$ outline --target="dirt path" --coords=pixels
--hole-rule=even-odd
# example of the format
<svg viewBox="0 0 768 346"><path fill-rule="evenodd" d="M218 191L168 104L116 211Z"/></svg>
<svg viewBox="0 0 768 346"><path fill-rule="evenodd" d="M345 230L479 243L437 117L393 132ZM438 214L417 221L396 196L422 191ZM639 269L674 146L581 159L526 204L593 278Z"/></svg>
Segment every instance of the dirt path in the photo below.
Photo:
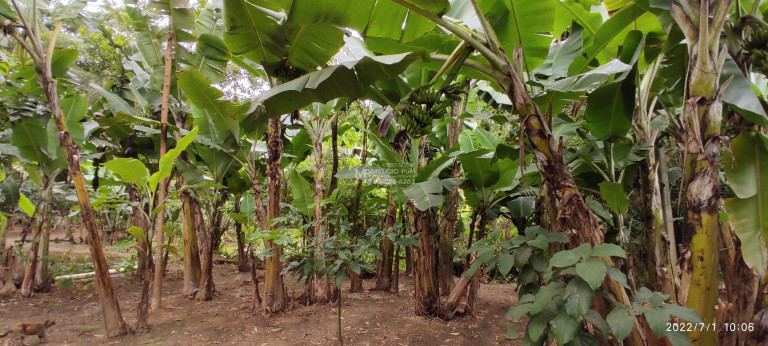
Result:
<svg viewBox="0 0 768 346"><path fill-rule="evenodd" d="M249 274L237 272L236 266L228 263L217 264L214 269L217 295L211 302L197 302L183 298L180 294L183 283L179 260L171 262L166 282L165 308L150 314L151 331L132 334L121 338L109 339L105 337L102 315L98 305L98 293L94 285L88 282L77 282L66 288L56 284L51 292L36 294L32 299L8 298L0 300L0 331L4 331L18 323L56 319L56 324L46 333L48 343L54 345L129 345L148 344L171 345L244 344L253 345L336 345L337 313L335 305L302 306L297 304L285 314L268 317L250 310L252 288ZM477 315L448 322L433 318L413 316L413 279L402 277L401 290L398 294L366 290L375 284L371 279L364 282L365 292L348 294L349 284L344 287L342 317L342 325L345 342L350 345L490 345L494 344L517 345L516 341L504 340L506 325L511 323L503 318L515 296L513 285L486 284L481 287ZM125 320L132 325L135 321L139 289L139 283L129 276L114 279ZM301 290L289 276L287 282L289 295L298 295ZM27 344L37 345L37 338L33 336L26 339ZM73 253L82 249L68 249Z"/></svg>

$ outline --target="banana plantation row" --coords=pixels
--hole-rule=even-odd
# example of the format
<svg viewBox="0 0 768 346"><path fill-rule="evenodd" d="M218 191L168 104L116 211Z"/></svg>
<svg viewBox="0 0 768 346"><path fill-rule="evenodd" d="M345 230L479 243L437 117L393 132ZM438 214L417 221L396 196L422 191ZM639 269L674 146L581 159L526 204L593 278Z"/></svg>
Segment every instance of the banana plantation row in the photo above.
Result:
<svg viewBox="0 0 768 346"><path fill-rule="evenodd" d="M28 261L18 293L24 297L50 286L48 245L56 214L80 220L87 233L107 334L113 338L129 331L118 306L101 241L131 238L141 290L137 328L148 328L150 308L162 308L164 274L169 254L183 258L184 295L205 302L215 295L214 253L236 252L239 271L252 271L255 306L270 314L289 308L284 279L293 278L303 281L302 304L335 301L347 276L353 291L362 290L361 273L375 273L375 290L397 290L401 267L414 275L414 313L448 320L474 313L482 278L515 281L520 302L509 309L508 319L528 318L524 336L529 342L659 344L760 344L768 335L766 249L768 210L768 139L765 135L768 61L768 2L759 0L604 1L588 0L229 0L206 2L131 0L101 7L78 0L0 0L3 35L0 39L0 148L2 191L0 233L18 222L24 229L21 243L2 247L6 266L16 252ZM726 322L749 325L745 330L723 331ZM264 264L264 283L258 283L254 267ZM673 329L677 323L716 327ZM14 281L6 277L4 290L15 290Z"/></svg>

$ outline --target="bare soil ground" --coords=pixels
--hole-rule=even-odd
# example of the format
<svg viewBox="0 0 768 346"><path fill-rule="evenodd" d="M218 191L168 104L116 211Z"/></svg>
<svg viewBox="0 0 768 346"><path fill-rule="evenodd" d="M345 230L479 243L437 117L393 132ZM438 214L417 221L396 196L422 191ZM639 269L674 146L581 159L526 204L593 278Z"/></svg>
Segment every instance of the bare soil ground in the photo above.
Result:
<svg viewBox="0 0 768 346"><path fill-rule="evenodd" d="M179 260L172 258L165 282L164 308L150 313L151 330L138 332L119 338L106 338L96 287L88 281L77 282L67 287L57 284L48 293L38 293L28 299L18 297L0 298L0 332L10 329L20 322L40 322L53 318L57 323L46 332L46 342L55 345L136 345L141 344L184 345L235 344L260 345L337 345L337 306L326 304L307 306L292 304L291 310L279 315L267 316L251 310L252 298L252 287L249 273L239 273L235 265L220 261L214 268L216 295L213 301L202 302L186 299L180 294L183 283ZM518 341L505 339L506 326L511 323L503 317L515 299L514 286L507 284L483 284L480 289L477 315L447 322L435 318L413 316L413 278L402 276L399 294L367 290L375 285L373 280L364 280L365 291L361 293L348 293L349 283L345 285L342 296L342 327L345 344L351 345L517 345ZM126 322L133 324L136 319L136 308L139 298L139 282L131 277L119 277L113 279L120 301L120 305ZM53 255L88 254L88 245L61 243L51 245ZM287 276L286 282L289 295L298 296L303 289ZM106 249L110 258L123 257L127 253ZM36 336L29 336L24 342L33 345L40 344ZM258 271L261 286L263 284L263 271Z"/></svg>

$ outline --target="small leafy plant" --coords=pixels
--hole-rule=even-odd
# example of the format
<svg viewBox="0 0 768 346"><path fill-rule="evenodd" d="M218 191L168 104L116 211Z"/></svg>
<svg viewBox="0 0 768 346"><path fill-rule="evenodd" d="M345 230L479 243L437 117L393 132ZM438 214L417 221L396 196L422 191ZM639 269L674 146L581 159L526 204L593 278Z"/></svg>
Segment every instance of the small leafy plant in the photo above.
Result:
<svg viewBox="0 0 768 346"><path fill-rule="evenodd" d="M626 258L626 252L618 245L606 243L593 246L584 244L572 249L559 251L548 257L554 243L568 243L568 237L562 233L551 233L545 228L537 226L527 228L524 234L501 243L491 244L488 239L477 242L469 251L477 253L477 259L470 268L469 275L484 265L486 272L496 267L502 275L506 275L516 267L518 271L517 280L520 287L518 304L510 308L506 318L517 321L525 316L529 319L523 338L524 344L541 344L555 340L561 345L593 344L595 340L620 342L628 337L635 325L636 318L642 315L658 338L666 337L675 345L691 344L684 332L668 330L667 326L672 316L691 323L703 323L694 310L674 304L665 303L670 296L652 291L644 287L634 292L631 306L621 304L606 290L601 286L608 275L630 291L625 274L608 263L604 258L615 257ZM615 304L605 319L591 307L597 298ZM509 325L506 337L515 339L520 337L515 325Z"/></svg>

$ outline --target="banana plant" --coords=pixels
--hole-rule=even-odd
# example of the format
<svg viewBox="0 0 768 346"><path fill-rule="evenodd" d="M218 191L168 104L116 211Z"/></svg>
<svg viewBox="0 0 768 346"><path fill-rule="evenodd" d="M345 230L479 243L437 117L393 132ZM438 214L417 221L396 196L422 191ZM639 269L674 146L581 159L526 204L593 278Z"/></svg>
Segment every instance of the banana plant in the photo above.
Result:
<svg viewBox="0 0 768 346"><path fill-rule="evenodd" d="M38 18L42 16L41 12L48 5L34 0L30 3L21 4L15 0L11 0L12 7L4 0L0 3L0 16L9 19L3 22L4 31L11 35L30 57L38 79L43 88L55 125L56 136L65 155L70 175L74 184L80 206L81 216L88 232L91 255L98 278L97 282L99 290L107 335L111 337L125 334L128 329L123 319L109 274L106 260L102 250L87 190L79 162L80 148L69 131L59 98L57 87L57 78L63 70L54 70L53 55L56 45L56 38L65 19L75 17L77 12L85 6L85 1L75 1L53 12L54 27L50 32L39 24ZM48 38L47 46L44 48L42 38L45 34Z"/></svg>

